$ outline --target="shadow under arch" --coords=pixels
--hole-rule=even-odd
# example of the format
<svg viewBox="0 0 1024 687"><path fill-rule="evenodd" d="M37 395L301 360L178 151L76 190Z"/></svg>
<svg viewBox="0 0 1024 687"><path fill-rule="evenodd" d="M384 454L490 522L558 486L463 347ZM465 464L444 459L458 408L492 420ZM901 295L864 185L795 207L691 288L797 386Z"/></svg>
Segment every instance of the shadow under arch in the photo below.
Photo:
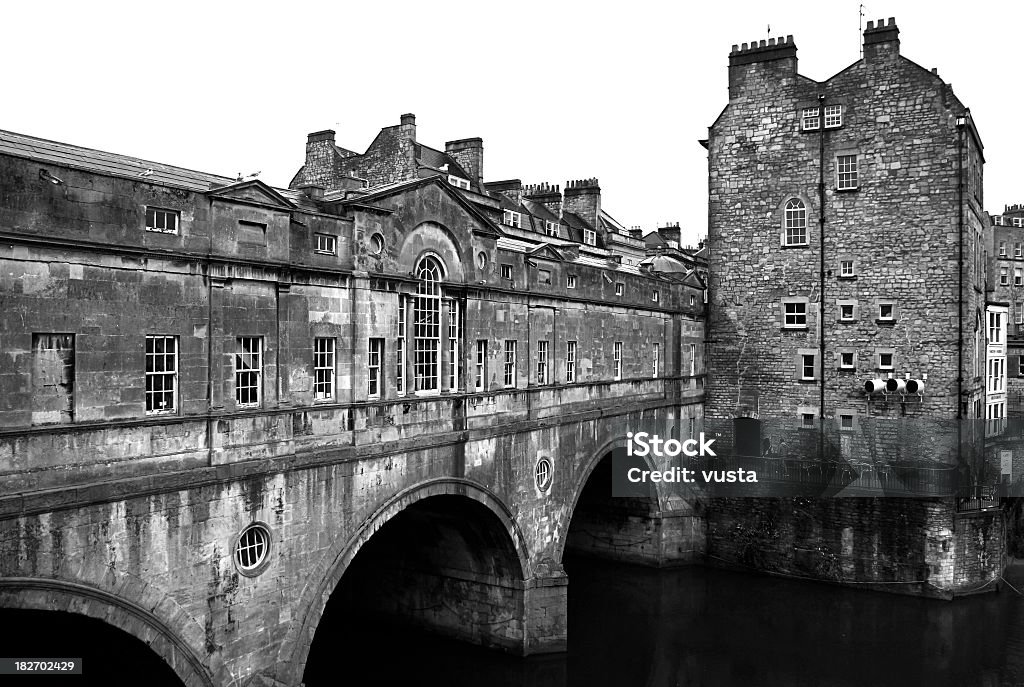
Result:
<svg viewBox="0 0 1024 687"><path fill-rule="evenodd" d="M398 262L410 271L415 269L422 257L433 256L442 263L445 281L452 283L461 283L465 281L464 258L458 247L463 243L447 225L435 220L423 220L404 236L398 250Z"/></svg>
<svg viewBox="0 0 1024 687"><path fill-rule="evenodd" d="M51 611L77 614L101 621L141 641L166 663L184 685L212 687L216 684L208 668L181 635L187 629L181 623L194 623L201 634L202 628L189 617L167 595L153 602L154 609L157 605L173 608L172 614L178 619L170 621L179 627L174 627L141 604L108 591L86 584L51 578L17 577L1 577L0 582L0 608L18 610Z"/></svg>
<svg viewBox="0 0 1024 687"><path fill-rule="evenodd" d="M282 643L278 655L278 678L287 684L298 684L304 673L315 635L329 600L358 554L379 530L411 506L427 499L446 496L464 497L474 501L495 516L508 538L509 547L519 566L514 572L521 584L533 576L526 541L512 513L496 495L484 486L462 478L438 478L406 488L377 508L349 538L337 541L310 576L297 607L302 610L301 622L295 623Z"/></svg>

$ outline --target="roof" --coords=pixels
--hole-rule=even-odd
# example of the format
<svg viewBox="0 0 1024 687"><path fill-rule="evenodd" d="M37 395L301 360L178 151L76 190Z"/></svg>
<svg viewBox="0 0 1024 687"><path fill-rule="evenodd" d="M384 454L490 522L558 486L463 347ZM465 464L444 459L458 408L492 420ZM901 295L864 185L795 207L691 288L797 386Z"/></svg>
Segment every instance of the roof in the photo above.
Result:
<svg viewBox="0 0 1024 687"><path fill-rule="evenodd" d="M18 157L56 164L71 168L128 178L136 178L147 182L189 189L195 191L206 191L216 186L222 186L235 183L237 179L230 177L211 174L142 159L48 140L6 131L0 131L0 153Z"/></svg>

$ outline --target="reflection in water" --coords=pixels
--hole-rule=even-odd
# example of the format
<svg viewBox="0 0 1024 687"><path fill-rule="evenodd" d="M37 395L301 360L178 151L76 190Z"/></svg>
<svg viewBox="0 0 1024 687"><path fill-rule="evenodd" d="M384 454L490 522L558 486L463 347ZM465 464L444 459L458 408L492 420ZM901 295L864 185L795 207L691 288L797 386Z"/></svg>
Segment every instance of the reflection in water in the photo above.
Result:
<svg viewBox="0 0 1024 687"><path fill-rule="evenodd" d="M743 685L812 686L911 685L989 687L1024 684L1024 599L1006 588L1002 592L947 602L860 591L820 584L700 568L656 570L579 559L569 561L569 653L562 655L521 659L421 634L404 633L354 620L325 619L320 631L329 632L333 666L358 664L369 670L376 684L443 684L451 686L609 687L613 686L698 687ZM306 680L307 687L341 684L346 674L311 655ZM1007 576L1018 589L1024 589L1024 569Z"/></svg>

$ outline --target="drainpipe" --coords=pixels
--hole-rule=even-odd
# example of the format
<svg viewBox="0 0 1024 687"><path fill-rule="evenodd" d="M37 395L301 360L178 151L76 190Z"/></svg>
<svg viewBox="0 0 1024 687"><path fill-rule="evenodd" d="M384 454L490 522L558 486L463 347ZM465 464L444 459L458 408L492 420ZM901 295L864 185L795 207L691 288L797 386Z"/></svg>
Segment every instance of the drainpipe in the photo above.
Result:
<svg viewBox="0 0 1024 687"><path fill-rule="evenodd" d="M819 389L820 393L819 404L819 458L824 458L825 378L825 234L825 126L824 109L825 97L823 93L818 97L819 105L819 182L818 186L819 222L819 256L820 260L819 283L819 371L820 380Z"/></svg>

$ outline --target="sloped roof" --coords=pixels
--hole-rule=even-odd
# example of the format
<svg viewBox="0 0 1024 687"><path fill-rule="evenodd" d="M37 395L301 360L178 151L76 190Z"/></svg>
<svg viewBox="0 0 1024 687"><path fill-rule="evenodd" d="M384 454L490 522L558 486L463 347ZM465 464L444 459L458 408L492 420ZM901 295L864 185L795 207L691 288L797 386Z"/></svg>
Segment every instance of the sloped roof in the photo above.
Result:
<svg viewBox="0 0 1024 687"><path fill-rule="evenodd" d="M126 178L136 178L147 182L205 192L214 186L222 186L237 182L235 178L206 173L142 159L48 140L17 133L0 130L0 153L18 157L61 165L66 167Z"/></svg>

